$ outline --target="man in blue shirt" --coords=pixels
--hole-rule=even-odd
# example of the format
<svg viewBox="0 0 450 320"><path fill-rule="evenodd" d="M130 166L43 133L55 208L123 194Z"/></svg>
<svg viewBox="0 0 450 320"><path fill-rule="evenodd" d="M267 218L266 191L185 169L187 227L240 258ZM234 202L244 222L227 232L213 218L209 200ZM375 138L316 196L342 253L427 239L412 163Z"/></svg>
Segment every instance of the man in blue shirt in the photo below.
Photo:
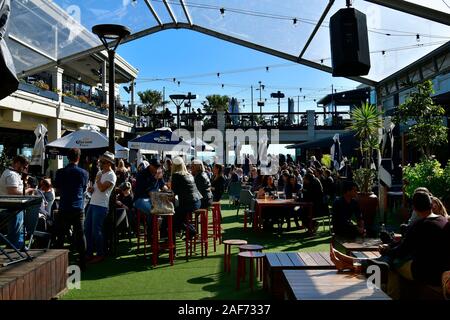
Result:
<svg viewBox="0 0 450 320"><path fill-rule="evenodd" d="M79 254L79 267L84 270L85 264L86 240L84 234L84 194L86 190L89 178L88 172L78 167L81 153L80 149L74 148L69 150L67 156L70 163L64 168L60 169L56 172L55 185L60 195L60 202L58 214L55 220L55 233L56 237L55 248L63 248L65 235L67 234L70 227L73 226L75 245Z"/></svg>

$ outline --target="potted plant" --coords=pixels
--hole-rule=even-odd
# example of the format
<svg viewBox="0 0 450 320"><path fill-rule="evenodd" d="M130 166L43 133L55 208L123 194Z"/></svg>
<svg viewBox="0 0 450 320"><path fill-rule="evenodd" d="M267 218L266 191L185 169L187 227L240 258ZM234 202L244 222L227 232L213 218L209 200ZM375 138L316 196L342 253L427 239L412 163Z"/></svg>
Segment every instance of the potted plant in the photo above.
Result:
<svg viewBox="0 0 450 320"><path fill-rule="evenodd" d="M369 234L374 232L374 221L378 206L378 197L372 192L377 176L377 172L373 164L373 153L379 149L379 131L382 127L382 112L378 111L376 106L365 102L361 107L354 109L351 113L351 119L352 123L350 129L354 131L356 137L360 142L360 150L362 158L362 165L360 169L355 170L353 176L354 182L358 185L359 193L359 203L363 216L366 228Z"/></svg>

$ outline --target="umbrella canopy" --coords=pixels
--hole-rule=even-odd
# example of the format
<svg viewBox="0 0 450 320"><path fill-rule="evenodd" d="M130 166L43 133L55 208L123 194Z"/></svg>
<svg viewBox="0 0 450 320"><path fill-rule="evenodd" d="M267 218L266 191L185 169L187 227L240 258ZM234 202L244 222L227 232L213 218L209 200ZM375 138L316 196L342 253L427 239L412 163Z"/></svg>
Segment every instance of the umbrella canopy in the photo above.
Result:
<svg viewBox="0 0 450 320"><path fill-rule="evenodd" d="M332 164L334 169L338 171L339 170L341 169L342 155L339 138L339 134L335 134L333 138L334 143L333 144L331 147L330 152L332 159L333 163Z"/></svg>
<svg viewBox="0 0 450 320"><path fill-rule="evenodd" d="M160 152L175 151L181 151L188 152L191 148L189 143L183 141L178 135L167 128L163 128L152 132L139 137L134 139L128 142L128 147L131 149L155 150Z"/></svg>
<svg viewBox="0 0 450 320"><path fill-rule="evenodd" d="M33 150L30 165L35 166L41 166L41 171L42 175L44 173L45 151L45 136L48 131L46 127L42 124L39 124L34 131L34 132L36 136L35 144Z"/></svg>
<svg viewBox="0 0 450 320"><path fill-rule="evenodd" d="M85 154L94 155L99 155L108 150L108 137L102 133L93 129L80 129L50 143L46 147L46 151L51 154L58 155L66 155L67 151L73 148L78 148L82 150ZM115 152L120 153L129 152L128 148L123 147L116 143L115 146Z"/></svg>

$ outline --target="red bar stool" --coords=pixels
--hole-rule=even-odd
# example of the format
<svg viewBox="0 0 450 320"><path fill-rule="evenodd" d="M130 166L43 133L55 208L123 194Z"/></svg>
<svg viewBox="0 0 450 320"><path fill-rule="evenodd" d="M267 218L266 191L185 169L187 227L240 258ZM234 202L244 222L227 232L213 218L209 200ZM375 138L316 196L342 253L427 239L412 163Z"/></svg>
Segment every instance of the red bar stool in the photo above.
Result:
<svg viewBox="0 0 450 320"><path fill-rule="evenodd" d="M186 252L185 257L187 262L189 260L189 256L192 256L193 247L194 239L193 240L190 234L191 233L189 227L192 223L192 217L193 213L191 212L186 214L186 218L185 222L186 226L185 233L185 248Z"/></svg>
<svg viewBox="0 0 450 320"><path fill-rule="evenodd" d="M137 246L137 253L135 254L138 254L140 247L140 243L141 239L143 240L144 252L144 258L146 257L147 239L147 215L140 210L136 208L136 219L137 221L136 226ZM141 234L141 221L143 225L143 231Z"/></svg>
<svg viewBox="0 0 450 320"><path fill-rule="evenodd" d="M213 234L215 234L215 238L219 240L219 244L222 244L222 237L221 218L221 206L220 202L213 202L212 204L213 218ZM216 251L215 248L214 251ZM215 247L215 242L214 245Z"/></svg>
<svg viewBox="0 0 450 320"><path fill-rule="evenodd" d="M240 253L241 252L262 252L264 248L263 246L255 244L246 244L248 245L243 245L239 246ZM259 274L260 280L261 282L263 278L263 265L262 260L258 259L256 261L256 275L257 279ZM243 267L245 271L245 259L243 262L244 266ZM244 280L245 278L245 273L244 275Z"/></svg>
<svg viewBox="0 0 450 320"><path fill-rule="evenodd" d="M237 290L241 289L240 288L240 284L241 280L245 280L246 269L245 266L245 260L250 260L250 270L249 281L251 290L253 291L254 270L255 266L255 261L261 265L262 265L263 259L265 255L264 253L255 251L246 251L244 252L240 252L238 255L237 279Z"/></svg>
<svg viewBox="0 0 450 320"><path fill-rule="evenodd" d="M173 266L174 262L174 253L175 245L173 237L173 213L169 213L165 214L152 214L152 262L153 266L156 266L160 249L165 249L169 250L169 257L170 265ZM168 235L168 242L164 245L159 243L159 225L158 221L159 217L167 217Z"/></svg>
<svg viewBox="0 0 450 320"><path fill-rule="evenodd" d="M207 256L208 250L208 209L199 209L194 212L195 214L195 224L197 232L197 233L193 240L194 240L194 252L196 252L196 246L198 238L200 238L201 252L201 256ZM199 224L198 218L200 218L200 222ZM200 223L200 231L198 227Z"/></svg>
<svg viewBox="0 0 450 320"><path fill-rule="evenodd" d="M229 240L225 240L223 241L224 247L224 272L231 272L231 247L233 246L237 246L246 245L248 241L244 240L236 239L231 239Z"/></svg>

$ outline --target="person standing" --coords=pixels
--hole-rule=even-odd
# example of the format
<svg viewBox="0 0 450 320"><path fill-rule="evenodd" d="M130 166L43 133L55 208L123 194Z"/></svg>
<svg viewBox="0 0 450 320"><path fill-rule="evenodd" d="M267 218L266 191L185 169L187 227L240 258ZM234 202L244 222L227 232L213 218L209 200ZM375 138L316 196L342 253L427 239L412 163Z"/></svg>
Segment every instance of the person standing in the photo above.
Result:
<svg viewBox="0 0 450 320"><path fill-rule="evenodd" d="M85 232L87 244L87 248L86 252L87 260L92 263L99 262L104 260L105 252L105 246L103 228L104 222L108 212L110 197L117 180L116 173L111 169L115 162L114 159L114 154L107 151L99 158L100 170L97 174L95 181L94 186L90 188L93 193L90 202L90 204L87 211L85 225ZM94 250L96 250L97 255L93 257Z"/></svg>
<svg viewBox="0 0 450 320"><path fill-rule="evenodd" d="M22 179L22 175L26 170L28 166L28 162L26 158L22 156L16 156L13 160L12 165L1 174L0 181L0 195L9 195L20 196L24 195L24 184ZM24 214L22 210L8 222L8 229L7 238L16 248L21 249L24 244L23 224L24 218Z"/></svg>
<svg viewBox="0 0 450 320"><path fill-rule="evenodd" d="M220 164L215 163L213 169L213 178L211 182L211 190L213 194L213 201L218 203L221 199L224 192L225 186L226 181L223 175L223 166Z"/></svg>
<svg viewBox="0 0 450 320"><path fill-rule="evenodd" d="M70 163L64 168L58 170L56 174L54 186L59 191L60 199L59 211L55 218L55 236L56 234L55 248L64 248L64 238L71 226L73 226L74 236L74 245L76 246L79 256L79 265L82 270L85 266L86 240L84 234L84 193L87 187L89 179L89 175L87 171L78 167L81 151L77 148L73 148L68 151L67 157Z"/></svg>

